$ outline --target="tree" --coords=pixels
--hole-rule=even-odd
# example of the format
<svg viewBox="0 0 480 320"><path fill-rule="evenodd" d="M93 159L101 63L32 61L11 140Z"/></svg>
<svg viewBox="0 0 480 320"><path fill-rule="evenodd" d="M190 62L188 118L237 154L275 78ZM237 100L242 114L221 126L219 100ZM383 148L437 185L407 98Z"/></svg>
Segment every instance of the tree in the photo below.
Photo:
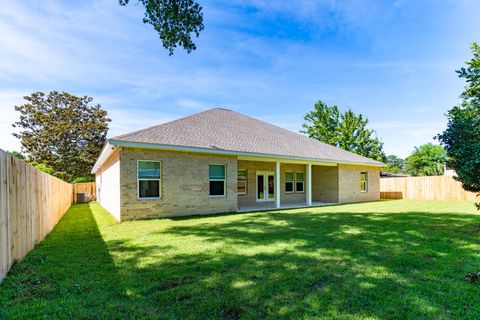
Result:
<svg viewBox="0 0 480 320"><path fill-rule="evenodd" d="M76 178L70 182L73 184L80 183L91 182L95 181L95 178L90 176L91 177L80 177Z"/></svg>
<svg viewBox="0 0 480 320"><path fill-rule="evenodd" d="M462 182L463 188L468 191L480 193L480 46L474 42L471 46L473 55L472 59L466 62L467 66L456 71L460 78L464 78L467 83L460 97L462 101L447 112L447 117L448 121L446 130L437 136L437 138L447 151L448 158L448 165L455 170L458 180ZM477 203L477 207L480 211L480 203Z"/></svg>
<svg viewBox="0 0 480 320"><path fill-rule="evenodd" d="M34 161L33 162L29 162L30 166L31 165L37 169L41 171L51 175L55 175L55 170L51 167L43 163L38 163Z"/></svg>
<svg viewBox="0 0 480 320"><path fill-rule="evenodd" d="M430 176L443 175L444 171L444 165L446 161L446 152L441 145L435 145L431 143L427 143L419 147L415 147L415 149L410 156L405 159L405 172L413 176Z"/></svg>
<svg viewBox="0 0 480 320"><path fill-rule="evenodd" d="M11 156L18 159L22 160L26 160L26 159L25 155L20 152L16 151L12 151L11 153L10 151Z"/></svg>
<svg viewBox="0 0 480 320"><path fill-rule="evenodd" d="M356 114L350 109L343 113L335 105L331 107L327 105L322 101L318 101L315 105L313 111L307 113L303 120L307 121L302 126L301 132L308 135L311 138L327 143L354 153L380 161L385 161L386 157L383 148L383 144L379 138L375 136L374 130L367 129L368 119L363 117L361 114Z"/></svg>
<svg viewBox="0 0 480 320"><path fill-rule="evenodd" d="M105 142L108 129L108 124L111 120L107 117L107 113L99 104L91 105L93 98L86 96L78 97L65 92L61 93L54 91L47 95L39 91L23 98L28 102L19 106L15 106L15 110L21 114L19 120L12 125L22 130L18 133L12 134L20 140L23 152L27 153L29 161L47 170L53 170L53 175L68 181L78 177L92 177L90 172Z"/></svg>
<svg viewBox="0 0 480 320"><path fill-rule="evenodd" d="M193 33L198 37L200 32L204 30L202 8L195 0L138 0L145 8L145 14L143 22L152 25L158 33L164 48L169 51L169 55L173 55L174 49L178 46L182 46L189 53L197 48L190 35ZM126 6L131 0L119 0L120 6Z"/></svg>
<svg viewBox="0 0 480 320"><path fill-rule="evenodd" d="M405 161L401 158L398 157L394 155L390 155L386 157L386 165L382 170L382 171L396 174L400 173L404 173L404 169Z"/></svg>

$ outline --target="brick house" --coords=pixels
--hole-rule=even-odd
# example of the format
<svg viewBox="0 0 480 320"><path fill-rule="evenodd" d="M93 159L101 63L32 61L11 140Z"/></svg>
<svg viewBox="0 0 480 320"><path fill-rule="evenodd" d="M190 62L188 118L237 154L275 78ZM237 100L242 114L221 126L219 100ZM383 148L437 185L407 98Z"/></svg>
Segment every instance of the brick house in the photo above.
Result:
<svg viewBox="0 0 480 320"><path fill-rule="evenodd" d="M119 221L148 218L268 209L315 206L333 203L342 203L379 200L379 173L382 163L318 141L230 110L215 108L173 121L109 139L91 172L96 175L97 191L97 201Z"/></svg>

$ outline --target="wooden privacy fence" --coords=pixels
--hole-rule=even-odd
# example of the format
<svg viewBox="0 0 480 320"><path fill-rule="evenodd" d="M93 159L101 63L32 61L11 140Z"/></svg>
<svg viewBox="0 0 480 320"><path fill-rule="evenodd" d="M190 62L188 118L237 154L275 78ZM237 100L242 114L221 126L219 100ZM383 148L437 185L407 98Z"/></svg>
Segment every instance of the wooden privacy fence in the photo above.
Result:
<svg viewBox="0 0 480 320"><path fill-rule="evenodd" d="M385 178L380 178L380 195L382 199L400 199L423 200L451 200L474 201L479 199L475 193L469 192L464 190L461 183L450 176L429 176L425 177L407 177Z"/></svg>
<svg viewBox="0 0 480 320"><path fill-rule="evenodd" d="M25 162L17 159L0 149L0 282L2 281L14 261L23 259L26 254L51 231L71 205L74 199L74 190L80 190L94 195L95 183L89 183L73 185L36 169Z"/></svg>
<svg viewBox="0 0 480 320"><path fill-rule="evenodd" d="M96 186L95 182L87 182L85 183L81 183L73 184L73 198L76 203L77 198L76 194L80 192L84 192L88 194L91 200L95 199L96 190Z"/></svg>

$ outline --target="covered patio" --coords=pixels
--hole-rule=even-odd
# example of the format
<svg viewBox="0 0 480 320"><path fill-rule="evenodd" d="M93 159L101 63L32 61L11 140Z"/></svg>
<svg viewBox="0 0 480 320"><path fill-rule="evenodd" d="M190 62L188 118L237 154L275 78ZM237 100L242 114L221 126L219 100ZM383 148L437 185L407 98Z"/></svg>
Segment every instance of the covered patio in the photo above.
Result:
<svg viewBox="0 0 480 320"><path fill-rule="evenodd" d="M312 201L312 205L307 205L307 203L281 203L281 204L280 208L276 208L275 204L271 202L249 206L245 206L239 207L238 213L239 212L244 212L265 211L279 209L290 209L310 207L317 207L333 205L337 204L338 203L328 202L324 202Z"/></svg>
<svg viewBox="0 0 480 320"><path fill-rule="evenodd" d="M243 212L278 209L310 207L330 205L338 202L339 191L338 184L338 164L319 162L295 161L284 159L238 157L238 211Z"/></svg>

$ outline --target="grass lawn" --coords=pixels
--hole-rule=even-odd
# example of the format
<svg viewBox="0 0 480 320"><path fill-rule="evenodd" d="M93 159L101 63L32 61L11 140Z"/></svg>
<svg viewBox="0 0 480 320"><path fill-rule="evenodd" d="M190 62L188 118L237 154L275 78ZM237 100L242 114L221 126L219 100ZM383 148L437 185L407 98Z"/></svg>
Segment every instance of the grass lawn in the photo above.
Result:
<svg viewBox="0 0 480 320"><path fill-rule="evenodd" d="M5 318L76 318L124 319L129 318L202 319L280 318L325 319L480 319L480 286L464 281L465 273L480 269L480 231L474 228L480 221L472 203L461 202L405 201L400 200L291 210L116 223L110 215L96 204L73 206L50 235L20 263L16 263L0 287L0 309Z"/></svg>

